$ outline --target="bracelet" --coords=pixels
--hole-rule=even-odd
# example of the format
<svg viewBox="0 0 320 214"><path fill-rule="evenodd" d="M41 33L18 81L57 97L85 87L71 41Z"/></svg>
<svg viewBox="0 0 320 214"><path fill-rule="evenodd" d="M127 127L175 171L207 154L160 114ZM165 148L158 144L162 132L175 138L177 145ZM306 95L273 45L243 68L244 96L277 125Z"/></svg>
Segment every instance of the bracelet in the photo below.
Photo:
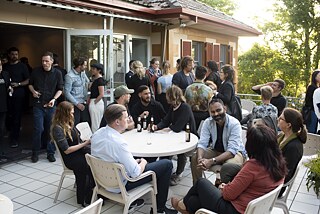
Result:
<svg viewBox="0 0 320 214"><path fill-rule="evenodd" d="M21 83L19 81L18 85L21 86Z"/></svg>

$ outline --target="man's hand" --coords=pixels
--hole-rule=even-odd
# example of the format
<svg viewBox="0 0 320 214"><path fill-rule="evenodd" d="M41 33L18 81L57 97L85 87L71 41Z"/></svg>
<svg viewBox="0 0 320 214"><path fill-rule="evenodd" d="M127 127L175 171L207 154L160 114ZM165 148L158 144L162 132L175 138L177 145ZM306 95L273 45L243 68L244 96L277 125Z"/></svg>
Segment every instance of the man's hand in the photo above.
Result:
<svg viewBox="0 0 320 214"><path fill-rule="evenodd" d="M203 170L207 170L213 165L213 161L214 160L210 159L200 158L202 159L198 159L198 163L197 167Z"/></svg>
<svg viewBox="0 0 320 214"><path fill-rule="evenodd" d="M86 108L85 107L83 104L79 103L75 106L80 110L82 111Z"/></svg>
<svg viewBox="0 0 320 214"><path fill-rule="evenodd" d="M15 82L11 82L11 85L13 88L21 86L20 85L20 84Z"/></svg>
<svg viewBox="0 0 320 214"><path fill-rule="evenodd" d="M40 98L41 94L40 92L34 90L32 94L34 98Z"/></svg>
<svg viewBox="0 0 320 214"><path fill-rule="evenodd" d="M44 107L53 107L56 100L54 99L53 99L48 102L50 103L45 104Z"/></svg>
<svg viewBox="0 0 320 214"><path fill-rule="evenodd" d="M148 111L143 111L145 112L141 112L143 113L139 116L142 118L145 116L148 117L149 113Z"/></svg>

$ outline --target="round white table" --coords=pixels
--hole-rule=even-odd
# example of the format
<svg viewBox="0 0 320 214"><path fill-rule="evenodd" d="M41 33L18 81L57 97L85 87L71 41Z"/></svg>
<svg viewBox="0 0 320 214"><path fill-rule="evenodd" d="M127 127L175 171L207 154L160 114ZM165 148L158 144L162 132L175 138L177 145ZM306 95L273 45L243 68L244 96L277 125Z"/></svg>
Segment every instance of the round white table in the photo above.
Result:
<svg viewBox="0 0 320 214"><path fill-rule="evenodd" d="M146 130L142 130L142 132L137 132L137 129L132 129L134 130L127 131L122 134L125 139L128 143L129 149L134 156L145 157L154 157L169 156L177 154L181 154L190 151L196 147L198 141L198 137L192 133L191 136L190 142L185 142L185 131L183 131L176 133L172 131L168 132L158 131L151 133Z"/></svg>
<svg viewBox="0 0 320 214"><path fill-rule="evenodd" d="M11 214L13 214L13 202L7 197L1 194L0 195L0 213Z"/></svg>

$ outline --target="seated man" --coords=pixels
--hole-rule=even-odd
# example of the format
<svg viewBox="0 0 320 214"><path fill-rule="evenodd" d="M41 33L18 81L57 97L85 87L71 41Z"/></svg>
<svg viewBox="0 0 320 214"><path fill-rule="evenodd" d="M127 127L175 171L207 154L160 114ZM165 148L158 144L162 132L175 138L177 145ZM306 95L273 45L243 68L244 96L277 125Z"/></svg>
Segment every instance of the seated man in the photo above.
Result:
<svg viewBox="0 0 320 214"><path fill-rule="evenodd" d="M123 105L115 104L107 107L104 115L107 123L107 126L100 129L94 133L91 139L91 154L106 161L119 163L124 165L127 175L133 178L137 177L146 171L150 170L156 172L158 193L157 196L157 208L158 213L177 213L165 207L165 204L167 200L171 171L173 166L171 161L165 159L157 161L158 162L149 163L144 159L134 159L128 148L128 144L124 139L121 133L127 129L128 123L128 114L126 109ZM126 189L129 190L148 182L151 181L151 175L145 178L136 182L126 182Z"/></svg>
<svg viewBox="0 0 320 214"><path fill-rule="evenodd" d="M151 115L153 117L154 121L155 124L160 123L163 118L165 117L166 113L161 103L151 98L151 93L149 87L145 85L143 85L139 87L137 92L140 99L140 101L135 104L132 108L132 112L131 112L133 119L136 125L139 115L142 119L145 115L147 118L147 124L150 124Z"/></svg>
<svg viewBox="0 0 320 214"><path fill-rule="evenodd" d="M191 167L194 185L198 179L201 178L203 170L210 170L219 174L221 166L222 165L229 162L241 165L245 162L246 154L241 135L242 133L241 126L238 120L230 115L226 114L226 108L222 100L218 98L213 98L209 103L209 112L211 116L204 121L201 131L199 141L197 147L197 153L191 158ZM220 179L217 175L216 185L220 184ZM208 147L211 138L212 140L212 148L208 148ZM221 174L230 172L221 172Z"/></svg>
<svg viewBox="0 0 320 214"><path fill-rule="evenodd" d="M257 85L253 86L252 89L255 92L259 94L261 94L261 90L260 92L261 87L269 85L273 90L272 97L270 103L276 107L277 107L278 112L278 116L280 116L283 110L286 106L287 105L287 101L285 97L281 94L281 91L285 88L285 84L284 80L280 79L273 80L275 81L273 82L269 82L265 84Z"/></svg>
<svg viewBox="0 0 320 214"><path fill-rule="evenodd" d="M115 100L114 102L109 104L108 106L111 105L116 104L120 104L126 107L128 115L129 115L128 126L127 130L130 130L134 128L134 122L132 119L128 106L128 104L130 100L131 94L135 91L132 89L128 89L127 86L123 85L119 86L114 89L114 96ZM100 124L100 128L103 127L104 127L107 125L104 116L103 117Z"/></svg>

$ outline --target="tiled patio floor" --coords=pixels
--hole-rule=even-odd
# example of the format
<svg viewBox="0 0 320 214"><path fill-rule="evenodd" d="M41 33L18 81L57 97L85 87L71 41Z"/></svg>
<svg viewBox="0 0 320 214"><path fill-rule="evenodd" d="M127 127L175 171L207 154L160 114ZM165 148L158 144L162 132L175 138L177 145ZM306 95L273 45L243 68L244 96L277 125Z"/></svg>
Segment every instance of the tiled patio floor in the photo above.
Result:
<svg viewBox="0 0 320 214"><path fill-rule="evenodd" d="M74 178L72 176L65 178L57 203L53 203L53 199L55 195L62 170L61 163L59 159L54 163L48 163L45 155L41 155L39 162L34 164L28 159L3 165L0 166L0 194L4 194L12 200L14 205L14 214L24 214L45 213L60 214L73 213L81 208L76 202L74 183ZM319 214L320 201L313 191L308 192L305 184L306 168L302 166L291 192L289 196L289 201L290 213L294 214L298 213ZM169 194L169 198L174 195L182 197L186 194L192 184L191 171L188 163L183 178L179 185L170 188ZM122 213L123 206L106 200L105 204L102 208L102 213L115 214ZM147 203L148 204L141 208L134 213L149 213L151 205ZM215 175L208 173L207 178L213 182L215 179ZM278 209L271 213L284 213ZM171 206L168 199L167 205Z"/></svg>

